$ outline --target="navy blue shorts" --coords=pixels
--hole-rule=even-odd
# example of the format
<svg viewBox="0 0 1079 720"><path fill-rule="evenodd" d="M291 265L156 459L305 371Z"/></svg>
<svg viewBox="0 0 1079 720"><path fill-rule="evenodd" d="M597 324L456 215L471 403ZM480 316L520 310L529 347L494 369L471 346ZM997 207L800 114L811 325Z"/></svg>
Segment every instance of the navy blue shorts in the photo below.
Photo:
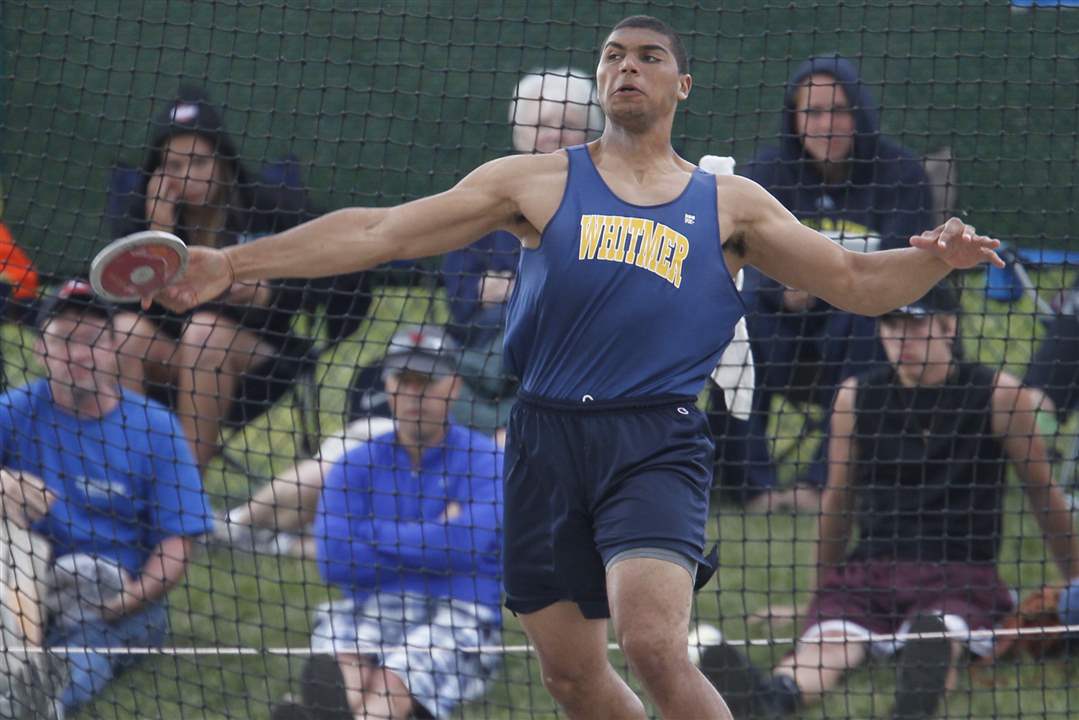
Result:
<svg viewBox="0 0 1079 720"><path fill-rule="evenodd" d="M549 401L521 395L510 416L505 457L504 575L508 608L517 613L532 613L559 601L574 601L588 619L609 617L605 570L606 561L622 551L644 548L658 548L676 552L694 563L705 563L704 549L714 448L705 415L695 407L695 398L658 398L581 404Z"/></svg>

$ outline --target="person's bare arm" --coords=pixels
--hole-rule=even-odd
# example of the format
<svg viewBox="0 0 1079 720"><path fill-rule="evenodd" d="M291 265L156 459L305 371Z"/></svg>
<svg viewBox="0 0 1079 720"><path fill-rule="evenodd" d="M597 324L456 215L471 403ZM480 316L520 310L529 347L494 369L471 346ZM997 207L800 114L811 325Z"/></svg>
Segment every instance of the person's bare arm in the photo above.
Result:
<svg viewBox="0 0 1079 720"><path fill-rule="evenodd" d="M848 251L800 222L763 188L747 179L732 176L718 179L719 203L725 246L739 249L734 255L744 264L750 264L785 285L806 291L837 307L862 315L878 315L917 300L952 270L987 262L1004 265L994 251L1000 241L975 234L973 229L954 217L944 225L911 238L912 248L868 253Z"/></svg>
<svg viewBox="0 0 1079 720"><path fill-rule="evenodd" d="M993 394L993 431L1002 438L1005 452L1018 473L1030 507L1042 531L1048 550L1065 578L1069 580L1079 578L1079 537L1075 533L1071 512L1063 494L1053 481L1049 456L1036 422L1036 418L1041 400L1040 393L1032 388L1023 387L1017 378L1003 372L998 374L996 388Z"/></svg>
<svg viewBox="0 0 1079 720"><path fill-rule="evenodd" d="M102 617L110 622L131 614L154 602L163 598L184 576L187 569L192 543L191 538L180 536L173 536L162 540L150 555L137 578L125 577L124 586L118 594L106 600L101 609Z"/></svg>
<svg viewBox="0 0 1079 720"><path fill-rule="evenodd" d="M538 218L531 198L541 195L545 177L552 179L567 163L563 154L537 156L515 156L498 159L480 166L448 191L387 209L349 208L336 211L278 234L220 251L193 247L185 276L155 298L176 311L216 298L234 283L279 278L312 278L365 270L389 261L438 255L465 246L495 229L542 225L548 218Z"/></svg>
<svg viewBox="0 0 1079 720"><path fill-rule="evenodd" d="M44 481L35 475L23 471L0 468L0 510L6 518L11 520L21 527L26 528L46 514L55 498L54 494L46 488Z"/></svg>
<svg viewBox="0 0 1079 720"><path fill-rule="evenodd" d="M818 537L815 567L818 575L811 584L815 589L820 575L827 569L839 565L845 558L851 532L854 497L850 481L854 464L857 460L854 446L856 379L850 378L841 385L834 403L828 449L828 481L821 500L821 511L818 524Z"/></svg>

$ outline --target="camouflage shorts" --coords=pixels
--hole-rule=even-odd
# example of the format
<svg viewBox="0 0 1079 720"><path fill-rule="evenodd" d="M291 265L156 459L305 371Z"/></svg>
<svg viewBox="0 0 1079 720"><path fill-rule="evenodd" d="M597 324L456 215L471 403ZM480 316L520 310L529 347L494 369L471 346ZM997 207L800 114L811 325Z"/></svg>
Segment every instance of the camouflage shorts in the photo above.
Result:
<svg viewBox="0 0 1079 720"><path fill-rule="evenodd" d="M381 593L370 597L359 607L351 599L321 605L315 614L311 648L316 653L361 655L398 675L406 684L415 700L436 717L448 716L459 704L478 698L484 694L501 661L500 653L478 652L479 646L499 645L501 617L499 609L462 601L405 594Z"/></svg>

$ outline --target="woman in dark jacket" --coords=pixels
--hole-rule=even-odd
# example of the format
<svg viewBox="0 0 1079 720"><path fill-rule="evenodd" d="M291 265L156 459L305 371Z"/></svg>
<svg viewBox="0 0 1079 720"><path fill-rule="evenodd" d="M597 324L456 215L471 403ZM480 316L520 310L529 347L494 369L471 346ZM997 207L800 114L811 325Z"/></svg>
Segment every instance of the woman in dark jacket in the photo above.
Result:
<svg viewBox="0 0 1079 720"><path fill-rule="evenodd" d="M127 336L121 348L124 387L143 393L164 387L175 391L175 406L201 468L218 452L220 424L229 412L242 376L253 371L264 372L277 358L288 354L292 313L303 303L303 285L237 283L216 303L179 315L156 305L144 313L133 309L117 314L116 327ZM222 247L283 230L313 217L305 192L284 182L272 189L254 183L237 156L236 147L223 128L220 114L200 89L184 88L165 112L153 121L149 152L121 216L112 218L116 237L140 230L161 230L176 234L190 245Z"/></svg>

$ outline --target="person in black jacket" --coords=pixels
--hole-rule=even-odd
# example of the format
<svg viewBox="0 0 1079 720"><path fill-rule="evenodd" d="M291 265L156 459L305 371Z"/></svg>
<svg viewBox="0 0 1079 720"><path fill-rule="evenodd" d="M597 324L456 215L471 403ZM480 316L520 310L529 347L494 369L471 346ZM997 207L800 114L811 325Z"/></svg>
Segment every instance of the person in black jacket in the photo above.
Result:
<svg viewBox="0 0 1079 720"><path fill-rule="evenodd" d="M1035 421L1044 396L1009 374L961 359L957 333L958 300L953 288L942 284L918 301L881 319L879 334L889 362L867 374L844 381L835 399L828 456L828 481L821 503L814 592L806 612L797 613L805 629L793 653L783 659L768 678L756 671L738 651L723 642L702 652L702 666L739 717L791 715L840 683L845 673L873 656L900 654L894 718L931 718L945 690L952 687L961 644L976 655L992 653L992 638L969 636L969 632L992 629L1014 605L1011 594L998 573L1007 464L1012 463L1052 556L1064 578L1079 578L1079 545L1066 499L1054 483L1046 447ZM904 641L872 638L871 634L939 633L936 637ZM848 550L854 527L858 541Z"/></svg>
<svg viewBox="0 0 1079 720"><path fill-rule="evenodd" d="M121 348L123 384L129 389L164 399L174 391L176 409L201 468L218 452L220 422L227 415L243 375L257 370L270 376L270 366L295 352L289 331L292 315L304 302L306 289L301 283L276 282L255 284L238 283L218 302L190 313L176 314L156 305L146 313L133 308L116 315L116 329L126 337ZM223 126L222 116L200 88L184 87L176 98L151 124L149 150L132 190L119 200L124 206L112 220L112 232L117 237L141 230L163 230L177 235L189 245L224 247L289 228L315 216L303 188L283 177L275 188L256 180L239 160L236 145ZM348 296L367 297L363 292Z"/></svg>
<svg viewBox="0 0 1079 720"><path fill-rule="evenodd" d="M745 166L744 174L764 187L803 223L849 248L864 251L908 247L909 238L934 226L929 182L920 163L912 153L882 133L876 105L853 63L839 56L813 57L794 70L787 87L778 144L763 150ZM721 410L713 418L722 487L740 494L741 499L780 502L780 495L766 493L778 484L765 437L773 398L777 393L795 401L830 407L836 387L844 379L884 359L875 335L875 320L836 310L823 301L786 287L749 268L743 293L756 368L757 392L749 425L728 418L718 394L712 403ZM812 465L798 479L819 490L826 480L822 447Z"/></svg>

